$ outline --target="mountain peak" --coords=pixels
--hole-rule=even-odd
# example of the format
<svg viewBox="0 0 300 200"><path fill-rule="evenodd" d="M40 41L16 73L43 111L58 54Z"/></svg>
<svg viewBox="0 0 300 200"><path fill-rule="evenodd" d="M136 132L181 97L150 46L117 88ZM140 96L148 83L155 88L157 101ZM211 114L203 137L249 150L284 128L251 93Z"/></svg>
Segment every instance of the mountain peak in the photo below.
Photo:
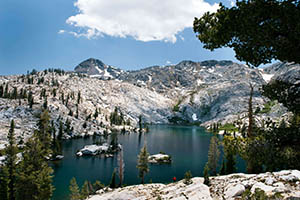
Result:
<svg viewBox="0 0 300 200"><path fill-rule="evenodd" d="M94 67L105 68L106 65L100 60L94 58L90 58L82 62L77 66L75 67L75 71L78 72L84 73L88 73L89 72L85 70L89 70L87 69Z"/></svg>
<svg viewBox="0 0 300 200"><path fill-rule="evenodd" d="M79 73L83 73L100 78L101 79L114 79L118 77L122 71L121 69L115 68L111 66L104 64L101 60L93 58L88 58L90 59L85 60L75 67L75 71Z"/></svg>

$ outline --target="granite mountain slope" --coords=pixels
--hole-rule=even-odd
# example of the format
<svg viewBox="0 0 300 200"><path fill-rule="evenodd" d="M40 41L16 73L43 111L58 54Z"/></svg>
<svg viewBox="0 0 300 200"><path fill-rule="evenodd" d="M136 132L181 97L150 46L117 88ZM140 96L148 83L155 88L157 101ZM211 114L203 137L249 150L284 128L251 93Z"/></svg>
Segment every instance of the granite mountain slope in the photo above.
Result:
<svg viewBox="0 0 300 200"><path fill-rule="evenodd" d="M279 76L274 69L259 70L229 61L207 61L201 62L183 61L176 65L164 66L165 67L156 66L134 71L125 71L109 66L96 59L88 59L75 68L75 72L62 73L42 71L26 75L0 76L0 85L8 87L8 92L12 93L15 88L18 92L22 90L31 91L34 98L34 106L30 109L28 99L18 99L0 98L0 149L4 148L11 118L16 120L16 134L19 140L26 138L32 134L32 129L36 128L38 114L42 109L45 99L57 132L62 121L64 129L69 129L65 137L80 136L96 134L101 134L117 127L111 126L109 117L116 107L126 121L130 122L133 127L137 125L138 119L141 114L144 122L153 123L184 123L207 124L217 121L224 123L233 121L246 115L250 89L249 82L255 86L254 101L254 108L263 106L269 100L261 96L259 89L262 84L266 84L264 77L268 76L279 77L285 77L289 80L299 81L295 74L299 74L300 66L287 64L280 66L288 68ZM288 111L277 102L267 113L261 113L259 117L264 118L270 117L277 120ZM82 99L78 102L79 92ZM98 115L94 115L97 109ZM27 82L32 79L31 83Z"/></svg>
<svg viewBox="0 0 300 200"><path fill-rule="evenodd" d="M250 88L249 83L253 85L255 90L254 95L254 107L262 107L269 100L261 96L259 90L263 84L266 84L273 75L273 72L277 74L276 66L272 66L272 70L268 68L264 70L250 68L245 65L235 63L231 61L220 61L210 60L201 62L183 61L175 65L161 66L154 66L146 68L140 70L123 72L113 76L114 79L130 83L139 87L154 91L168 98L173 100L172 109L173 113L168 120L173 123L209 123L212 121L231 121L241 115L245 115L247 110L247 103L249 98ZM279 105L276 105L271 116L277 118L287 111ZM290 69L288 64L281 64L280 72ZM97 73L95 75L101 75Z"/></svg>

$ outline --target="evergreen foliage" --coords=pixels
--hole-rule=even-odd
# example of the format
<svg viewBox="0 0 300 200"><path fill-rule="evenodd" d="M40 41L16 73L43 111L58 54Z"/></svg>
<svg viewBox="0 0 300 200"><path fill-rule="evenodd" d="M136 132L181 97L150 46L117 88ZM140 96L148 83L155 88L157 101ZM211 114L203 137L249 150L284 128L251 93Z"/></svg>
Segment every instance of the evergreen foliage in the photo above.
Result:
<svg viewBox="0 0 300 200"><path fill-rule="evenodd" d="M4 90L3 85L0 85L0 98L2 98L4 94Z"/></svg>
<svg viewBox="0 0 300 200"><path fill-rule="evenodd" d="M77 104L79 105L81 101L81 92L79 90L77 98Z"/></svg>
<svg viewBox="0 0 300 200"><path fill-rule="evenodd" d="M145 144L143 148L142 148L138 157L138 162L137 167L139 171L139 176L141 179L141 183L144 184L144 178L145 174L149 172L148 162L149 152L148 154L146 146Z"/></svg>
<svg viewBox="0 0 300 200"><path fill-rule="evenodd" d="M71 121L70 123L69 119L67 119L65 125L65 130L64 131L69 135L71 135L72 130L71 125Z"/></svg>
<svg viewBox="0 0 300 200"><path fill-rule="evenodd" d="M100 114L98 113L98 109L96 107L94 115L95 120L98 116Z"/></svg>
<svg viewBox="0 0 300 200"><path fill-rule="evenodd" d="M187 185L192 183L192 179L191 181L192 177L192 175L191 171L187 171L184 175L184 183L187 184Z"/></svg>
<svg viewBox="0 0 300 200"><path fill-rule="evenodd" d="M3 97L5 98L9 98L8 84L8 82L5 87L4 93Z"/></svg>
<svg viewBox="0 0 300 200"><path fill-rule="evenodd" d="M111 114L110 117L111 126L112 125L121 125L125 123L124 117L121 111L119 111L119 110L116 106L114 110Z"/></svg>
<svg viewBox="0 0 300 200"><path fill-rule="evenodd" d="M226 163L223 162L225 165L224 169L223 167L222 169L226 170L220 174L230 174L236 172L236 166L235 168L236 162L236 156L238 152L238 140L232 136L224 136L223 141L224 150L224 154L226 159Z"/></svg>
<svg viewBox="0 0 300 200"><path fill-rule="evenodd" d="M2 166L0 166L0 199L3 200L8 200L8 183L9 181L8 176L8 172L6 167Z"/></svg>
<svg viewBox="0 0 300 200"><path fill-rule="evenodd" d="M63 134L63 125L62 121L59 121L59 129L58 136L58 140L62 140Z"/></svg>
<svg viewBox="0 0 300 200"><path fill-rule="evenodd" d="M210 171L212 175L216 175L217 171L218 163L220 154L219 145L219 141L217 137L215 136L213 136L210 141L209 149L208 154L208 164Z"/></svg>
<svg viewBox="0 0 300 200"><path fill-rule="evenodd" d="M14 132L14 126L15 128L14 120L11 120L10 131L9 129L8 140L9 143L6 149L6 154L5 167L7 168L8 174L8 194L9 200L13 200L17 199L15 197L16 186L15 188L16 183L17 171L16 173L17 161L17 149Z"/></svg>
<svg viewBox="0 0 300 200"><path fill-rule="evenodd" d="M34 99L32 91L30 91L28 97L27 98L29 105L30 108L32 109L34 103Z"/></svg>
<svg viewBox="0 0 300 200"><path fill-rule="evenodd" d="M222 165L220 171L220 175L225 175L226 173L226 168L224 159L223 158Z"/></svg>
<svg viewBox="0 0 300 200"><path fill-rule="evenodd" d="M286 82L279 80L275 80L265 85L262 86L262 94L272 100L276 100L281 103L296 115L300 115L300 107L299 94L298 89L299 91L300 84L294 84Z"/></svg>
<svg viewBox="0 0 300 200"><path fill-rule="evenodd" d="M11 99L17 99L18 98L18 94L17 89L16 87L13 87L13 91L11 95L10 96Z"/></svg>
<svg viewBox="0 0 300 200"><path fill-rule="evenodd" d="M253 87L251 83L250 85L250 95L248 103L248 124L247 135L248 137L252 137L254 133L253 131L254 127L254 123L253 110L252 106L253 92Z"/></svg>
<svg viewBox="0 0 300 200"><path fill-rule="evenodd" d="M36 132L37 136L41 143L43 147L44 154L47 156L50 154L51 154L51 146L52 142L51 137L50 117L48 110L44 110L40 115L40 118L38 124L38 128L39 128Z"/></svg>
<svg viewBox="0 0 300 200"><path fill-rule="evenodd" d="M44 98L43 109L47 109L48 108L48 104L47 97Z"/></svg>
<svg viewBox="0 0 300 200"><path fill-rule="evenodd" d="M81 189L80 195L81 193L81 199L85 200L83 199L85 199L91 194L89 186L89 182L87 181L85 181Z"/></svg>
<svg viewBox="0 0 300 200"><path fill-rule="evenodd" d="M54 189L52 185L52 176L53 170L48 165L46 158L49 154L45 151L45 147L42 143L38 135L38 131L35 131L34 136L27 141L23 154L23 160L20 162L18 172L18 178L16 183L17 191L17 200L50 200Z"/></svg>
<svg viewBox="0 0 300 200"><path fill-rule="evenodd" d="M251 64L256 67L262 64L270 63L272 59L277 59L283 61L300 63L300 59L299 55L300 49L300 28L299 30L300 23L298 19L300 18L300 6L299 1L281 0L238 0L235 6L228 8L221 4L216 13L206 13L200 18L195 18L194 23L194 32L196 32L199 40L204 43L204 48L211 50L223 47L230 47L235 51L237 59Z"/></svg>
<svg viewBox="0 0 300 200"><path fill-rule="evenodd" d="M69 190L70 192L69 199L72 200L81 200L81 196L79 188L76 181L75 177L73 177L70 182Z"/></svg>
<svg viewBox="0 0 300 200"><path fill-rule="evenodd" d="M111 188L116 188L117 187L116 180L116 171L115 168L112 174L111 180L109 186Z"/></svg>
<svg viewBox="0 0 300 200"><path fill-rule="evenodd" d="M142 117L143 116L139 115L139 122L138 120L139 127L139 131L141 134L142 130Z"/></svg>
<svg viewBox="0 0 300 200"><path fill-rule="evenodd" d="M204 173L204 184L208 186L210 185L209 174L209 167L207 162L206 165L205 164L203 175Z"/></svg>
<svg viewBox="0 0 300 200"><path fill-rule="evenodd" d="M118 137L117 132L113 132L111 135L111 143L110 141L111 149L112 151L116 151L118 148Z"/></svg>
<svg viewBox="0 0 300 200"><path fill-rule="evenodd" d="M105 187L104 184L103 184L99 181L97 179L93 185L94 190L96 191L104 188Z"/></svg>

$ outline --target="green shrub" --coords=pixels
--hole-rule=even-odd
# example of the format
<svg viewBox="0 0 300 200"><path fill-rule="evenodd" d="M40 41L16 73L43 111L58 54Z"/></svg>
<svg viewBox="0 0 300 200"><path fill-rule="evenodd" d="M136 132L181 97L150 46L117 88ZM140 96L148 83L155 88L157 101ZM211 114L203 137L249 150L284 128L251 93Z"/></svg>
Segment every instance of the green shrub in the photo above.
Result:
<svg viewBox="0 0 300 200"><path fill-rule="evenodd" d="M264 104L264 108L262 110L261 109L259 113L264 114L264 113L268 113L272 110L271 109L275 104L275 102L274 101L270 101Z"/></svg>
<svg viewBox="0 0 300 200"><path fill-rule="evenodd" d="M184 183L187 184L187 185L192 183L192 179L191 181L192 176L191 171L187 171L184 176Z"/></svg>

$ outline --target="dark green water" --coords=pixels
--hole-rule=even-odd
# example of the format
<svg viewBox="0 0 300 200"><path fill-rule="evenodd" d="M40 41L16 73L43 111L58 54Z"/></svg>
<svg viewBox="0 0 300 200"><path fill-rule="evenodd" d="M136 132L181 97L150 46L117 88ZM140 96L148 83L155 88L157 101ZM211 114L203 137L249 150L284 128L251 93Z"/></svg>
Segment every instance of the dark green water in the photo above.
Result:
<svg viewBox="0 0 300 200"><path fill-rule="evenodd" d="M202 127L180 126L158 125L150 126L150 132L140 136L138 133L121 135L117 138L123 146L124 150L125 174L124 184L130 185L141 183L138 177L138 171L136 167L137 156L143 145L144 137L146 137L148 152L151 154L155 154L161 151L166 153L172 156L172 164L168 165L150 165L150 171L145 178L146 182L150 181L164 183L171 182L174 175L178 180L183 178L186 171L191 170L193 176L202 176L204 166L207 161L207 156L210 139L213 134L207 133ZM76 157L75 153L85 145L95 142L94 138L87 138L85 139L76 139L63 142L63 151L64 159L58 162L53 165L54 171L54 182L55 190L53 196L53 200L61 200L68 199L68 190L70 179L75 176L80 187L83 183L85 179L93 182L99 179L102 183L109 184L113 170L117 165L117 155L113 158L93 157ZM239 161L238 171L244 168Z"/></svg>

